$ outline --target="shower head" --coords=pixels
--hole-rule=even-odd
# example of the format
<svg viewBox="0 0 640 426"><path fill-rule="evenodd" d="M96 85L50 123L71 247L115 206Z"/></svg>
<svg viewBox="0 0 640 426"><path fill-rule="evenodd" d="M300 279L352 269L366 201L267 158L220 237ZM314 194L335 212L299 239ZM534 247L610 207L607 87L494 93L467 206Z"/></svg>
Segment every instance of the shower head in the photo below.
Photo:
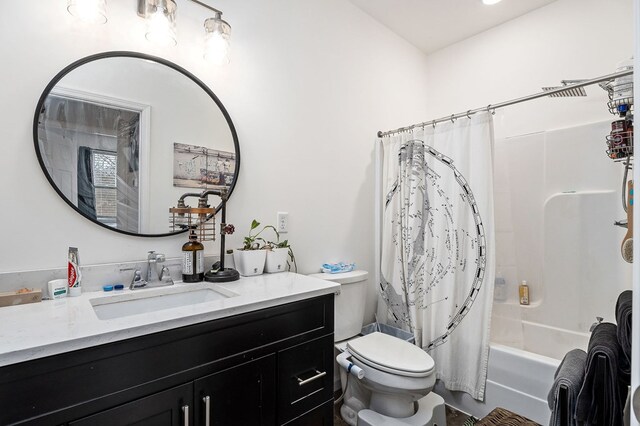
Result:
<svg viewBox="0 0 640 426"><path fill-rule="evenodd" d="M586 92L584 87L570 87L565 90L558 92L550 94L549 97L570 97L587 96ZM587 80L562 80L561 82L562 86L550 87L542 87L542 91L549 91L553 90L560 89L565 86L570 86L570 85L582 82Z"/></svg>

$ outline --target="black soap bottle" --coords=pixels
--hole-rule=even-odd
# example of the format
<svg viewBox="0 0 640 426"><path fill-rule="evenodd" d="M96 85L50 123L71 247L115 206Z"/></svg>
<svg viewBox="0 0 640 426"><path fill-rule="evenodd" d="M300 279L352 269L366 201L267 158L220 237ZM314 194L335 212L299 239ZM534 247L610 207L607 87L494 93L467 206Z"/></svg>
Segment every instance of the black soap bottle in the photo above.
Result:
<svg viewBox="0 0 640 426"><path fill-rule="evenodd" d="M191 283L204 281L204 245L197 240L197 236L194 229L190 229L189 241L182 246L182 252L183 256L182 265L182 274L183 282Z"/></svg>

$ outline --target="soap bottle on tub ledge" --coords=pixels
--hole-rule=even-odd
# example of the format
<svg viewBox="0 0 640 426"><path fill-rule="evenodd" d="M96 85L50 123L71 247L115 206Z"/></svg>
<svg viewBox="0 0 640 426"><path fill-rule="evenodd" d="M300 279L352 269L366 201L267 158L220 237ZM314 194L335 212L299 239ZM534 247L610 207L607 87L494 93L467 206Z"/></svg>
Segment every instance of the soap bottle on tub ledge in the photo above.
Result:
<svg viewBox="0 0 640 426"><path fill-rule="evenodd" d="M530 300L529 287L526 280L523 280L520 286L519 287L519 297L520 305L528 305L530 304Z"/></svg>

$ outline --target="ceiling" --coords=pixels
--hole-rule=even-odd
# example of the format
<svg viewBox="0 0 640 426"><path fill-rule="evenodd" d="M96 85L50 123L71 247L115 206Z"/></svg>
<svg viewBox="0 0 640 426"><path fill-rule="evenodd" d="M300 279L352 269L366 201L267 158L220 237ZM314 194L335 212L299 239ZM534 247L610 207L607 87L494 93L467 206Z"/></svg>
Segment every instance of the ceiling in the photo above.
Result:
<svg viewBox="0 0 640 426"><path fill-rule="evenodd" d="M553 2L557 0L504 0L497 4L489 6L483 4L481 0L349 0L356 6L427 54L433 52L479 33Z"/></svg>

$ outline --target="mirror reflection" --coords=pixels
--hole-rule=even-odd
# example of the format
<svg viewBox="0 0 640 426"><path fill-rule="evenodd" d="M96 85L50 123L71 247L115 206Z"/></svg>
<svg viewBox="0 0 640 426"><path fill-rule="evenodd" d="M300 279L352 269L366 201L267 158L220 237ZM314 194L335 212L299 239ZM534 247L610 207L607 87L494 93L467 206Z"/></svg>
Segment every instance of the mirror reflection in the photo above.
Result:
<svg viewBox="0 0 640 426"><path fill-rule="evenodd" d="M82 215L101 225L122 233L150 236L169 234L168 207L174 206L182 193L225 188L232 192L239 169L239 149L235 130L223 106L210 90L187 72L171 63L142 55L128 56L110 56L106 54L81 60L59 74L52 82L39 103L35 133L38 157L48 179L59 194ZM211 197L212 206L220 202Z"/></svg>

